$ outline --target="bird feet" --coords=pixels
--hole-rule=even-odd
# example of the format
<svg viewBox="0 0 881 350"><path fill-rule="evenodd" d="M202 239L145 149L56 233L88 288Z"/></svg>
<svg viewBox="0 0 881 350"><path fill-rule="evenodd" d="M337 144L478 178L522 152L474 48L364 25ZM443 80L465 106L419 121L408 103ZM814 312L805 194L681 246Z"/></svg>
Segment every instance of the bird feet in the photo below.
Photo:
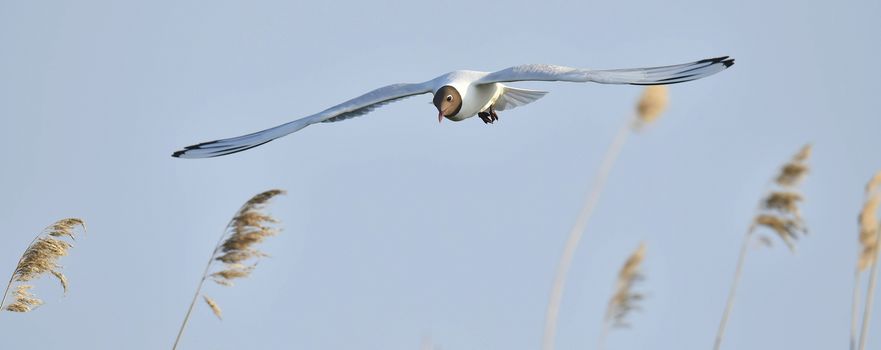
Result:
<svg viewBox="0 0 881 350"><path fill-rule="evenodd" d="M487 110L488 111L480 112L479 111L478 116L482 119L485 124L491 124L499 119L497 114L493 108L492 104Z"/></svg>

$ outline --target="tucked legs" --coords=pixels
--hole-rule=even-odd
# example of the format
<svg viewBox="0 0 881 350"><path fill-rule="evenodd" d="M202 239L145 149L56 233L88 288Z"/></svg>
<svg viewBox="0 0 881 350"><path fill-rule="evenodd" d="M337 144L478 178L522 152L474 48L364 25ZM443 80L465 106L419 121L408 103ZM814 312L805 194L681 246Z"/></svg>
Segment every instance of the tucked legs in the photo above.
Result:
<svg viewBox="0 0 881 350"><path fill-rule="evenodd" d="M479 112L478 115L483 121L483 122L487 124L491 124L499 119L497 114L494 109L495 108L491 105L487 110L483 112Z"/></svg>

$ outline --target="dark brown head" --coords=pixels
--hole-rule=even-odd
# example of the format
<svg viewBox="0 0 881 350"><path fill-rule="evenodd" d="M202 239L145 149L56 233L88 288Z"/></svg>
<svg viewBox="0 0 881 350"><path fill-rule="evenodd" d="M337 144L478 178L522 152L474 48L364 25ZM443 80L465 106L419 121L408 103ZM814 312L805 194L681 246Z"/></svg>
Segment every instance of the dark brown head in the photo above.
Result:
<svg viewBox="0 0 881 350"><path fill-rule="evenodd" d="M444 117L450 117L456 115L460 110L462 106L462 101L461 96L457 90L453 87L448 85L444 85L434 94L433 103L439 111L438 118L440 123Z"/></svg>

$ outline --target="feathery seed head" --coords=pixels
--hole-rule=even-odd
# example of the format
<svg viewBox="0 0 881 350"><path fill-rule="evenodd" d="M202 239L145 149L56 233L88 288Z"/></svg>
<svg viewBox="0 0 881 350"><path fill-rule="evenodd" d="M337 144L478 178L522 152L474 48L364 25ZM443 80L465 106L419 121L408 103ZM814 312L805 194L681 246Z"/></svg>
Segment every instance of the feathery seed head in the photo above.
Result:
<svg viewBox="0 0 881 350"><path fill-rule="evenodd" d="M74 231L77 226L81 227L84 233L86 229L85 224L81 219L75 218L67 218L58 221L48 227L47 230L49 235L56 237L66 236L72 239L75 239L74 235Z"/></svg>
<svg viewBox="0 0 881 350"><path fill-rule="evenodd" d="M859 239L861 248L861 252L858 261L858 268L862 272L872 264L877 254L876 252L879 248L878 234L881 224L877 215L878 210L881 205L881 170L869 181L866 187L866 200L859 216L859 222L860 230Z"/></svg>
<svg viewBox="0 0 881 350"><path fill-rule="evenodd" d="M646 247L642 242L639 247L631 254L619 271L618 277L614 294L609 301L606 313L605 321L613 327L627 327L628 324L626 319L631 310L639 309L637 303L645 297L641 294L633 291L633 286L644 278L641 272L641 265L645 257Z"/></svg>
<svg viewBox="0 0 881 350"><path fill-rule="evenodd" d="M241 249L227 252L215 258L217 260L227 264L235 264L253 258L267 257L269 255L254 249Z"/></svg>
<svg viewBox="0 0 881 350"><path fill-rule="evenodd" d="M663 113L667 106L669 99L668 87L662 85L653 85L645 88L641 97L636 107L637 119L636 129L638 129L654 121Z"/></svg>
<svg viewBox="0 0 881 350"><path fill-rule="evenodd" d="M214 314L217 318L222 320L222 311L218 304L217 304L215 300L203 294L203 298L206 303L211 309Z"/></svg>
<svg viewBox="0 0 881 350"><path fill-rule="evenodd" d="M44 303L33 295L29 291L33 286L25 284L19 284L14 293L15 301L6 307L6 310L16 312L28 312Z"/></svg>
<svg viewBox="0 0 881 350"><path fill-rule="evenodd" d="M806 163L811 154L812 148L811 144L807 144L787 163L782 167L778 176L776 179L777 184L783 187L791 187L797 185L802 180L809 170L808 166Z"/></svg>
<svg viewBox="0 0 881 350"><path fill-rule="evenodd" d="M761 214L755 218L755 224L766 227L774 231L784 242L793 252L795 248L795 242L798 237L798 233L805 232L806 229L800 221L780 216Z"/></svg>
<svg viewBox="0 0 881 350"><path fill-rule="evenodd" d="M669 95L667 86L661 85L653 85L647 87L643 90L642 95L636 105L636 119L633 124L633 129L636 131L642 130L642 128L658 119L667 108L667 104L669 100Z"/></svg>
<svg viewBox="0 0 881 350"><path fill-rule="evenodd" d="M5 309L12 311L26 312L43 303L28 291L33 287L23 282L28 282L47 274L51 274L58 279L65 293L68 289L68 279L61 271L62 267L57 263L60 258L67 255L68 251L72 246L65 238L74 240L76 235L76 228L80 227L85 231L85 224L81 219L69 218L57 221L48 227L27 247L13 273L12 281L5 292L4 297L9 293L8 288L17 283L14 293L16 300Z"/></svg>
<svg viewBox="0 0 881 350"><path fill-rule="evenodd" d="M271 198L286 192L279 190L269 190L254 196L244 204L231 220L225 233L225 238L217 248L213 257L213 261L219 261L223 264L223 268L208 275L215 283L226 286L233 286L233 280L248 277L257 264L245 265L247 261L268 256L254 246L262 242L268 237L276 234L280 231L273 226L279 221L262 211Z"/></svg>
<svg viewBox="0 0 881 350"><path fill-rule="evenodd" d="M798 205L805 198L795 190L795 186L799 184L809 170L807 162L811 153L811 147L809 144L804 146L790 161L783 166L775 179L778 189L772 191L762 200L759 213L754 219L754 225L750 230L760 227L765 227L776 233L791 251L795 251L795 244L799 234L807 234L807 229L803 222Z"/></svg>
<svg viewBox="0 0 881 350"><path fill-rule="evenodd" d="M215 280L223 280L226 282L231 283L232 280L249 276L253 270L255 266L246 266L239 264L227 264L225 269L216 272L211 274L210 276L214 277Z"/></svg>
<svg viewBox="0 0 881 350"><path fill-rule="evenodd" d="M783 214L791 214L796 217L800 217L800 213L798 207L798 203L803 200L802 196L800 194L793 192L772 192L764 199L763 204L764 208L768 210L773 210Z"/></svg>
<svg viewBox="0 0 881 350"><path fill-rule="evenodd" d="M278 221L262 211L268 202L276 196L284 193L284 191L274 189L257 194L244 203L229 222L213 252L183 322L173 347L177 347L199 295L201 295L216 317L222 319L221 309L215 300L201 293L204 281L209 278L218 284L225 286L233 286L233 280L248 277L256 266L256 262L246 266L245 262L267 256L267 255L254 247L258 243L262 242L267 237L277 234L278 230L272 226ZM218 261L222 264L222 268L216 267Z"/></svg>

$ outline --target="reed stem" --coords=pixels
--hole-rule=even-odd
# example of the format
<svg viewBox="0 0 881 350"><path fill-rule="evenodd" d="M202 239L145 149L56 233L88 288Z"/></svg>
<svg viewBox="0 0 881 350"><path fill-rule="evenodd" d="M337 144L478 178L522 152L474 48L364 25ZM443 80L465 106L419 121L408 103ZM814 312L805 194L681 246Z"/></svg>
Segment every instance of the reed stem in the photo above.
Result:
<svg viewBox="0 0 881 350"><path fill-rule="evenodd" d="M611 170L629 134L632 121L629 121L620 129L610 145L606 153L592 185L587 195L583 206L570 232L558 264L546 313L542 350L554 350L555 336L559 311L567 276L576 249L588 222L598 201Z"/></svg>
<svg viewBox="0 0 881 350"><path fill-rule="evenodd" d="M181 326L175 340L172 350L176 350L181 339L195 305L201 292L201 289L208 276L211 267L215 260L217 253L220 248L222 243L228 234L231 227L232 221L230 221L227 225L210 256L196 290L184 318ZM235 213L241 212L241 209Z"/></svg>
<svg viewBox="0 0 881 350"><path fill-rule="evenodd" d="M858 265L855 269L855 273L853 293L852 307L851 328L849 348L851 350L856 350L857 333L858 323L859 312L860 284L861 271Z"/></svg>
<svg viewBox="0 0 881 350"><path fill-rule="evenodd" d="M730 313L733 307L737 288L741 280L742 270L749 245L750 240L756 227L756 223L753 223L745 234L738 258L735 272L731 286L728 295L727 301L715 340L714 346L714 350L719 350L724 337Z"/></svg>
<svg viewBox="0 0 881 350"><path fill-rule="evenodd" d="M863 316L862 327L860 333L859 349L864 350L867 342L869 322L870 322L872 306L874 297L874 291L876 284L878 262L879 252L881 249L875 249L872 263L870 279L869 280L869 285L866 296L866 300L863 312ZM881 237L881 228L878 227L876 235L876 243Z"/></svg>

